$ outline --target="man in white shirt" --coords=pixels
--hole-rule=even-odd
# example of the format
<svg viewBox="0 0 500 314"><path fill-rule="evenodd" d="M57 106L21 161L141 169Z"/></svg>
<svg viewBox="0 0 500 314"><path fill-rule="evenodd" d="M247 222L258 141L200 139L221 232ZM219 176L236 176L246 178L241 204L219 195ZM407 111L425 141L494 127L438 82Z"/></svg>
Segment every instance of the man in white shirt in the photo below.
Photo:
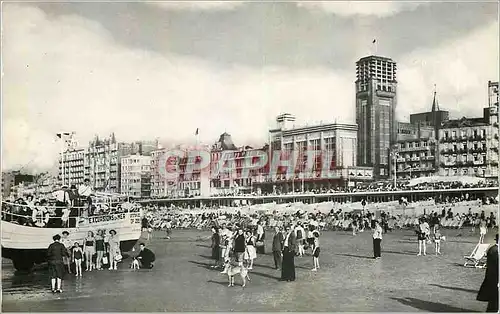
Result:
<svg viewBox="0 0 500 314"><path fill-rule="evenodd" d="M87 202L88 206L88 208L91 208L92 204L92 200L91 196L94 195L92 188L90 185L90 181L89 179L85 179L84 182L84 184L79 186L78 190L78 194L80 199Z"/></svg>
<svg viewBox="0 0 500 314"><path fill-rule="evenodd" d="M52 193L56 200L55 207L55 213L56 218L48 223L53 227L62 227L62 217L65 212L69 211L71 204L71 199L68 188L67 186L62 186L62 188Z"/></svg>

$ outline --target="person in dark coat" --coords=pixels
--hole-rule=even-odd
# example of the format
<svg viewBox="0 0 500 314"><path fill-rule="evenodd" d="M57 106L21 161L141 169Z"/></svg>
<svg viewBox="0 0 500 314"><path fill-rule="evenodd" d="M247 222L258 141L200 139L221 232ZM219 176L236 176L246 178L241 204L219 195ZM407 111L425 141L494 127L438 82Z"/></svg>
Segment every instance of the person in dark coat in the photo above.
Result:
<svg viewBox="0 0 500 314"><path fill-rule="evenodd" d="M477 300L480 301L488 302L486 312L498 312L499 308L499 294L498 285L499 281L498 264L498 233L495 238L496 244L489 249L487 253L487 259L485 277L483 282L480 288L477 296Z"/></svg>
<svg viewBox="0 0 500 314"><path fill-rule="evenodd" d="M279 227L275 227L275 234L273 238L272 248L275 266L275 269L281 269L282 263L282 255L284 238L282 233Z"/></svg>
<svg viewBox="0 0 500 314"><path fill-rule="evenodd" d="M237 261L240 265L243 263L243 256L246 250L246 243L244 233L242 229L238 229L237 233L234 240L234 251Z"/></svg>
<svg viewBox="0 0 500 314"><path fill-rule="evenodd" d="M214 259L215 263L212 267L212 268L216 268L218 266L221 255L221 250L220 243L221 239L218 228L214 227L212 229L213 234L212 235L212 242L211 246L212 252L212 259Z"/></svg>
<svg viewBox="0 0 500 314"><path fill-rule="evenodd" d="M291 226L288 225L286 228L283 250L282 270L281 275L281 280L286 281L295 281L295 266L294 261L297 244L295 234L296 233L292 231Z"/></svg>
<svg viewBox="0 0 500 314"><path fill-rule="evenodd" d="M155 255L152 251L147 248L146 248L144 243L140 243L140 254L135 258L141 262L141 268L145 269L149 269L153 268L154 264L153 263L155 260Z"/></svg>
<svg viewBox="0 0 500 314"><path fill-rule="evenodd" d="M55 292L60 293L62 292L62 281L65 271L63 259L64 257L68 257L68 252L65 246L60 242L62 236L58 235L53 236L53 243L49 245L47 252L47 256L51 281L52 292L55 293Z"/></svg>

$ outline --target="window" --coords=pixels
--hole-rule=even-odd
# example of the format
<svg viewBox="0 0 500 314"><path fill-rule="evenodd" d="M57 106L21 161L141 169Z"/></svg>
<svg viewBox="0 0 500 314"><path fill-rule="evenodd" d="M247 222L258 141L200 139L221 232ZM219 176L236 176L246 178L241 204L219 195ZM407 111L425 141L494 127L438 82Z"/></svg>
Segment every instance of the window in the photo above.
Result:
<svg viewBox="0 0 500 314"><path fill-rule="evenodd" d="M452 131L452 138L455 139L456 137L456 131Z"/></svg>
<svg viewBox="0 0 500 314"><path fill-rule="evenodd" d="M445 136L444 136L446 139L449 138L449 133L450 132L446 131L444 132Z"/></svg>

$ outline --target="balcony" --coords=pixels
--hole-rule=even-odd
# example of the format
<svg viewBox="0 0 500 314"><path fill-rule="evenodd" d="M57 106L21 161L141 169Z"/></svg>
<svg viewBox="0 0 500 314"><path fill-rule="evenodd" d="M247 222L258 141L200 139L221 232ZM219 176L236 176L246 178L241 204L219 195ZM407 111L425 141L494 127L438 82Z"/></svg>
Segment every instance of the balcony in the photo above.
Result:
<svg viewBox="0 0 500 314"><path fill-rule="evenodd" d="M418 147L411 147L399 148L398 151L401 152L407 152L420 151L424 151L429 149L429 147L427 146L420 146Z"/></svg>
<svg viewBox="0 0 500 314"><path fill-rule="evenodd" d="M412 157L411 160L412 162L419 161L420 161L420 157Z"/></svg>
<svg viewBox="0 0 500 314"><path fill-rule="evenodd" d="M469 149L469 153L486 153L486 150L488 150L484 147L476 147L478 148L473 148Z"/></svg>
<svg viewBox="0 0 500 314"><path fill-rule="evenodd" d="M446 138L441 138L440 141L440 143L448 143L455 142L459 139L456 137L444 137Z"/></svg>

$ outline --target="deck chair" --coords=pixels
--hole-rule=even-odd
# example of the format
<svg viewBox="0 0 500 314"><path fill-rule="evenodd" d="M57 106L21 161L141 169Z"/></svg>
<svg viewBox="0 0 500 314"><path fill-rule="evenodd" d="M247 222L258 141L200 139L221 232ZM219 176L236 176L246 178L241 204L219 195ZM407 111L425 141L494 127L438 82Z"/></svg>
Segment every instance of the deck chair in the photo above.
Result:
<svg viewBox="0 0 500 314"><path fill-rule="evenodd" d="M466 261L464 265L466 267L483 268L487 265L485 260L487 251L490 246L490 244L488 244L478 243L472 252L469 256L465 256L463 257L467 260Z"/></svg>

